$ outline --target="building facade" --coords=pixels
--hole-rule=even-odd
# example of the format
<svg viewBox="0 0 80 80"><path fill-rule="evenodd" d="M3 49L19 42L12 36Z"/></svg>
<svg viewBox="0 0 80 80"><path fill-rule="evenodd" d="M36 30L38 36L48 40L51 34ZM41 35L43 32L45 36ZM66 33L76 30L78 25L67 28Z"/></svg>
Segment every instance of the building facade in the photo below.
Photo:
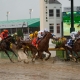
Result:
<svg viewBox="0 0 80 80"><path fill-rule="evenodd" d="M56 0L40 0L40 29L43 30L46 28L51 32L55 34L57 37L61 37L62 32L61 28L62 16L62 7L61 3ZM45 3L45 1L46 1L46 2Z"/></svg>
<svg viewBox="0 0 80 80"><path fill-rule="evenodd" d="M19 23L14 22L16 23L10 22L11 23L6 23L2 24L4 23L0 24L0 32L1 32L5 29L7 29L8 30L10 34L12 34L18 31L18 30L22 30L22 32L26 32L27 28L27 23L23 22L17 22Z"/></svg>
<svg viewBox="0 0 80 80"><path fill-rule="evenodd" d="M38 18L34 18L32 19L28 19L16 20L2 21L0 21L0 31L1 33L4 29L8 29L10 34L13 34L19 30L22 30L23 33L28 33L36 31L34 30L39 31L40 29L40 19Z"/></svg>
<svg viewBox="0 0 80 80"><path fill-rule="evenodd" d="M44 30L46 27L48 31L50 31L51 33L55 34L57 37L61 37L62 36L62 26L61 25L63 24L61 23L62 22L62 4L59 1L56 0L40 0L40 30ZM55 46L55 44L54 45L51 43L51 39L49 44L50 44L50 48L53 48ZM51 53L53 54L52 56L55 56L56 55L56 51L53 51ZM53 53L54 53L54 54Z"/></svg>

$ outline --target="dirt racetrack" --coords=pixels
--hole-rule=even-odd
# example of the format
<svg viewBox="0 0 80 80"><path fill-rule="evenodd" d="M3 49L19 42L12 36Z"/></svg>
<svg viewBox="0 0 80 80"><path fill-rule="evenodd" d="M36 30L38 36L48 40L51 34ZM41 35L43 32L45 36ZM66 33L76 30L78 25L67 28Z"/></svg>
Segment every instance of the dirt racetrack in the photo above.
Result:
<svg viewBox="0 0 80 80"><path fill-rule="evenodd" d="M54 62L54 64L52 59L50 59L47 61L42 61L38 60L34 63L31 62L31 61L27 64L26 64L22 62L18 62L12 63L7 59L0 59L0 80L80 80L80 63L71 62L59 61L59 60Z"/></svg>

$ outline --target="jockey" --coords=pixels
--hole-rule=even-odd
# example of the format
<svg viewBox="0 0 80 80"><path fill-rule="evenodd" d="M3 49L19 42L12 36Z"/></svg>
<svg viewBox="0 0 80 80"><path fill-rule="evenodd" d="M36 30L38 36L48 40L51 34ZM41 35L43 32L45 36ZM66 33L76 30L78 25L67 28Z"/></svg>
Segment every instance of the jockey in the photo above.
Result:
<svg viewBox="0 0 80 80"><path fill-rule="evenodd" d="M36 47L38 48L38 44L39 42L38 41L43 38L44 34L44 31L40 30L41 31L38 31L36 43Z"/></svg>
<svg viewBox="0 0 80 80"><path fill-rule="evenodd" d="M73 46L75 39L76 39L80 38L80 31L76 32L77 31L74 31L70 33L71 40L70 38L67 43L69 47L70 46ZM66 44L66 46L67 46L67 45Z"/></svg>
<svg viewBox="0 0 80 80"><path fill-rule="evenodd" d="M2 32L0 34L0 40L1 42L4 38L4 34L6 33Z"/></svg>
<svg viewBox="0 0 80 80"><path fill-rule="evenodd" d="M72 40L75 40L76 39L76 35L79 33L74 31L70 33L70 36Z"/></svg>
<svg viewBox="0 0 80 80"><path fill-rule="evenodd" d="M3 32L1 32L0 37L0 41L7 37L8 35L8 30L3 30Z"/></svg>
<svg viewBox="0 0 80 80"><path fill-rule="evenodd" d="M47 32L49 31L45 28L46 29L42 30L39 31L37 36L36 47L38 47L38 41L44 37L46 33Z"/></svg>
<svg viewBox="0 0 80 80"><path fill-rule="evenodd" d="M4 37L5 39L8 35L9 31L7 30L3 30L4 34Z"/></svg>
<svg viewBox="0 0 80 80"><path fill-rule="evenodd" d="M32 43L33 46L36 46L37 37L38 33L36 30L33 34L33 38Z"/></svg>
<svg viewBox="0 0 80 80"><path fill-rule="evenodd" d="M36 38L38 34L38 32L36 30L34 33L34 38Z"/></svg>
<svg viewBox="0 0 80 80"><path fill-rule="evenodd" d="M17 37L17 33L14 33L13 36L15 40Z"/></svg>
<svg viewBox="0 0 80 80"><path fill-rule="evenodd" d="M75 40L76 39L80 38L80 31L76 32L71 32L70 36L72 40L72 46Z"/></svg>
<svg viewBox="0 0 80 80"><path fill-rule="evenodd" d="M34 35L32 33L31 35L30 33L29 37L32 41Z"/></svg>
<svg viewBox="0 0 80 80"><path fill-rule="evenodd" d="M37 36L37 38L38 36L37 41L42 38L43 38L44 34L44 31L40 30L42 31L39 31Z"/></svg>

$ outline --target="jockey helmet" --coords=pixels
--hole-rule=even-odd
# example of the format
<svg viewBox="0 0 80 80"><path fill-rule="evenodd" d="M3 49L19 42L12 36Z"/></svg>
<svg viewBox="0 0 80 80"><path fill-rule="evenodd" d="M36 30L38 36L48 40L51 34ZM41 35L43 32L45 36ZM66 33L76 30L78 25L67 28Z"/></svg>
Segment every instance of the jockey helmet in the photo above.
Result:
<svg viewBox="0 0 80 80"><path fill-rule="evenodd" d="M45 27L44 32L48 32L48 31Z"/></svg>
<svg viewBox="0 0 80 80"><path fill-rule="evenodd" d="M32 38L33 38L33 34L30 34L29 37Z"/></svg>
<svg viewBox="0 0 80 80"><path fill-rule="evenodd" d="M3 32L8 33L10 31L6 30L3 30Z"/></svg>
<svg viewBox="0 0 80 80"><path fill-rule="evenodd" d="M38 32L36 31L33 33L38 34Z"/></svg>

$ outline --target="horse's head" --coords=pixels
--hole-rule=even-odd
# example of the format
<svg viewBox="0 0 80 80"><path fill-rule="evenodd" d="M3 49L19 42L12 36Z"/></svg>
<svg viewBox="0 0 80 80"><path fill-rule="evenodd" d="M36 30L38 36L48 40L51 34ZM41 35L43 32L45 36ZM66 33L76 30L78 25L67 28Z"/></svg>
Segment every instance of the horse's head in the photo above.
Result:
<svg viewBox="0 0 80 80"><path fill-rule="evenodd" d="M46 35L47 36L49 37L47 38L53 38L53 34L52 36L51 32L47 32Z"/></svg>

